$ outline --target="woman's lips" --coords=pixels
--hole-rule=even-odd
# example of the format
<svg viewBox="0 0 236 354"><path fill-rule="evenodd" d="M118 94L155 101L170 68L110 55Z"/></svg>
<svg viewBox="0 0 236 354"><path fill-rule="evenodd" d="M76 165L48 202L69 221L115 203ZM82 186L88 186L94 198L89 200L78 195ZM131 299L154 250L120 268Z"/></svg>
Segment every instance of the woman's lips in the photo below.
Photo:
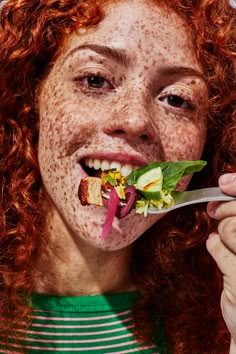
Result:
<svg viewBox="0 0 236 354"><path fill-rule="evenodd" d="M89 154L80 159L80 164L87 175L100 177L102 171L113 169L120 171L123 176L128 176L134 169L142 166L148 163L149 161L141 155L133 153L129 153L122 151L123 152L101 153L101 152Z"/></svg>

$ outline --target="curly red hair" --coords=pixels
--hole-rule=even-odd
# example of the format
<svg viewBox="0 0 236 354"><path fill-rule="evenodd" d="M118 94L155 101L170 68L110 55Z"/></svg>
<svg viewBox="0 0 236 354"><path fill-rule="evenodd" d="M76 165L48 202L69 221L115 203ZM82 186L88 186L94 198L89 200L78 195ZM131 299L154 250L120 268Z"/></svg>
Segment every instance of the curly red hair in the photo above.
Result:
<svg viewBox="0 0 236 354"><path fill-rule="evenodd" d="M81 28L95 26L104 18L103 9L110 0L33 0L8 0L1 10L0 35L0 177L1 192L0 213L1 226L0 243L0 312L1 318L0 329L7 340L10 329L16 328L19 318L27 320L28 309L25 300L34 288L33 275L35 260L42 246L46 241L44 212L39 197L42 192L42 185L37 157L38 129L37 91L50 70L65 41L72 32ZM206 237L215 225L208 218L204 205L192 208L187 208L167 216L137 241L134 248L133 267L134 280L144 296L134 307L134 316L138 338L142 341L147 341L153 338L159 320L163 325L172 353L228 353L229 339L220 311L221 277L214 262L208 254L205 247ZM215 185L220 174L233 171L236 164L235 150L236 146L236 92L235 88L236 76L235 70L236 52L236 22L235 9L231 8L227 0L171 0L159 1L151 0L156 4L170 7L186 19L192 29L198 57L202 65L210 93L208 118L208 138L203 156L209 163L205 172L192 179L191 186L196 187Z"/></svg>

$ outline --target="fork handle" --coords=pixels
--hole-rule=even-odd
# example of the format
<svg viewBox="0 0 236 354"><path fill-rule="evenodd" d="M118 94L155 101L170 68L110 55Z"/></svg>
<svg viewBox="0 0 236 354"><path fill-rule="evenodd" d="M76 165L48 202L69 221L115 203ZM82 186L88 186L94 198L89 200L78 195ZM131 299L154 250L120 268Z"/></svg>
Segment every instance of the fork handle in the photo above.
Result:
<svg viewBox="0 0 236 354"><path fill-rule="evenodd" d="M182 199L184 203L193 202L197 203L213 201L230 201L235 199L235 197L233 197L222 192L220 188L218 187L208 187L210 188L197 189L197 190L181 192L172 192L172 194L176 203L178 203L182 201Z"/></svg>

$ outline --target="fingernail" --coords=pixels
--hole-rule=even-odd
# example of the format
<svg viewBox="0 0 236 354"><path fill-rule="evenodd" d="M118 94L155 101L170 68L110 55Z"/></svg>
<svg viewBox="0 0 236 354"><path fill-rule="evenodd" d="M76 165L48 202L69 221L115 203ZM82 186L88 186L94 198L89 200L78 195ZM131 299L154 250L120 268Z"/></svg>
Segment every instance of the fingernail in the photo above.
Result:
<svg viewBox="0 0 236 354"><path fill-rule="evenodd" d="M223 185L226 185L232 183L236 178L236 173L230 173L222 175L219 179L219 183Z"/></svg>

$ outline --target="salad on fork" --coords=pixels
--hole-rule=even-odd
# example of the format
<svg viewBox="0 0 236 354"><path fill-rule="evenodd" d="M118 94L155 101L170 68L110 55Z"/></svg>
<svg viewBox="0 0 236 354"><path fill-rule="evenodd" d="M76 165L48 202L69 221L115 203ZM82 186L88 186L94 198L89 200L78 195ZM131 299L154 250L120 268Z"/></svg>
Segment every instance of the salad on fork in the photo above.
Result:
<svg viewBox="0 0 236 354"><path fill-rule="evenodd" d="M171 208L175 202L173 195L175 188L181 177L198 172L206 165L206 161L200 160L196 161L157 162L154 162L133 170L127 177L122 176L121 171L113 170L103 171L100 177L86 177L81 180L78 193L80 201L82 205L90 205L107 206L107 214L101 238L106 238L110 231L114 217L122 218L129 214L134 209L138 214L142 214L146 217L150 208L159 210Z"/></svg>

